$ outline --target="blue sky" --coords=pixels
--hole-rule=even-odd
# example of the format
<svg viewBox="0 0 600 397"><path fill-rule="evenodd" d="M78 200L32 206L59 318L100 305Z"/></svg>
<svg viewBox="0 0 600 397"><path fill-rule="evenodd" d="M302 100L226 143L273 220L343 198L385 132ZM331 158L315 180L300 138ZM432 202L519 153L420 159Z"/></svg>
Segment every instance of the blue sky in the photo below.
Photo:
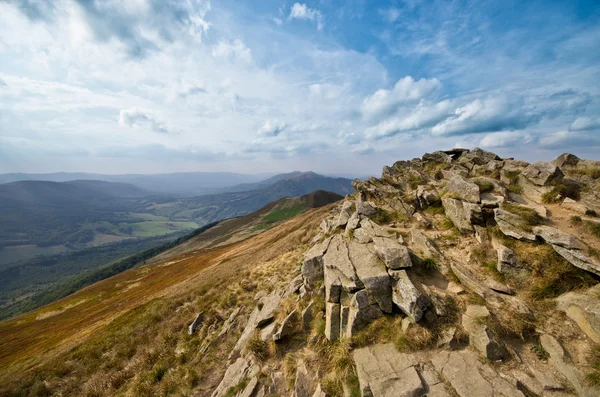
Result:
<svg viewBox="0 0 600 397"><path fill-rule="evenodd" d="M480 146L503 155L531 160L550 159L567 150L585 158L600 159L600 4L596 1L309 1L105 0L9 1L0 1L0 172L35 172L78 171L112 173L191 171L279 172L299 169L333 173L379 173L382 166L438 149Z"/></svg>

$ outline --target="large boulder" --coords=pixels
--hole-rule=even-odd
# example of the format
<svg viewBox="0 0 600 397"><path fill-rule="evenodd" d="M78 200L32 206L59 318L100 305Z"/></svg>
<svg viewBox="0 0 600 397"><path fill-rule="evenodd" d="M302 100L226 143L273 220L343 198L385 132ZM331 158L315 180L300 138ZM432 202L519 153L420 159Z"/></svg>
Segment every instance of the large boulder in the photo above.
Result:
<svg viewBox="0 0 600 397"><path fill-rule="evenodd" d="M345 201L342 205L342 207L336 221L336 226L339 227L345 227L351 216L352 216L354 207L354 203L350 201Z"/></svg>
<svg viewBox="0 0 600 397"><path fill-rule="evenodd" d="M390 314L392 310L391 282L385 265L380 259L369 250L367 246L351 241L348 246L350 259L361 282L365 287L369 293L377 302L382 311Z"/></svg>
<svg viewBox="0 0 600 397"><path fill-rule="evenodd" d="M495 340L495 337L486 323L491 319L490 313L485 306L469 305L462 317L462 326L469 335L470 344L476 348L486 358L493 361L504 359L507 355L506 349Z"/></svg>
<svg viewBox="0 0 600 397"><path fill-rule="evenodd" d="M573 236L555 228L548 226L538 226L533 228L533 233L544 240L547 243L569 249L584 249L585 247L580 241Z"/></svg>
<svg viewBox="0 0 600 397"><path fill-rule="evenodd" d="M555 165L549 162L540 162L542 161L529 165L521 174L528 179L532 183L538 186L548 186L557 181L561 180L564 176L563 172Z"/></svg>
<svg viewBox="0 0 600 397"><path fill-rule="evenodd" d="M366 289L357 292L350 297L350 302L348 306L342 306L341 311L341 336L349 338L353 336L359 331L363 329L375 320L383 316L383 313L377 302Z"/></svg>
<svg viewBox="0 0 600 397"><path fill-rule="evenodd" d="M480 203L480 191L479 186L457 175L453 175L448 183L445 188L448 193L455 197L467 202L476 203Z"/></svg>
<svg viewBox="0 0 600 397"><path fill-rule="evenodd" d="M331 236L322 242L315 245L306 253L301 268L301 272L306 282L310 286L314 286L316 282L323 279L323 267L324 263L323 258L331 240Z"/></svg>
<svg viewBox="0 0 600 397"><path fill-rule="evenodd" d="M416 288L405 270L399 270L397 271L390 271L393 280L392 291L392 299L395 305L405 314L414 321L417 322L422 318L426 310L431 304L426 295Z"/></svg>
<svg viewBox="0 0 600 397"><path fill-rule="evenodd" d="M466 165L470 164L473 165L484 165L492 161L499 161L502 159L494 153L478 148L476 148L468 152L464 153L457 159L458 163Z"/></svg>
<svg viewBox="0 0 600 397"><path fill-rule="evenodd" d="M426 392L426 388L417 370L418 360L412 355L398 352L392 344L380 344L356 349L353 354L360 386L361 395L376 397L423 396Z"/></svg>
<svg viewBox="0 0 600 397"><path fill-rule="evenodd" d="M416 192L416 196L419 207L423 209L439 201L439 197L436 191L432 188L425 185L418 185Z"/></svg>
<svg viewBox="0 0 600 397"><path fill-rule="evenodd" d="M572 154L568 153L563 153L554 160L553 159L552 164L558 167L562 168L566 166L577 166L580 160L578 157Z"/></svg>
<svg viewBox="0 0 600 397"><path fill-rule="evenodd" d="M427 153L422 156L422 160L425 164L427 162L440 163L448 163L448 164L452 162L452 157L445 153L441 151L436 151L432 153Z"/></svg>
<svg viewBox="0 0 600 397"><path fill-rule="evenodd" d="M582 251L581 250L565 248L558 245L552 245L555 251L573 265L577 267L600 276L600 263Z"/></svg>
<svg viewBox="0 0 600 397"><path fill-rule="evenodd" d="M536 241L536 235L529 231L529 225L520 216L499 208L495 208L494 211L494 218L501 232L506 235L521 240Z"/></svg>
<svg viewBox="0 0 600 397"><path fill-rule="evenodd" d="M474 232L473 224L475 223L479 224L483 223L483 217L481 209L479 205L450 198L443 198L442 203L446 214L456 227L463 233Z"/></svg>
<svg viewBox="0 0 600 397"><path fill-rule="evenodd" d="M373 204L369 202L360 202L360 201L356 203L356 210L358 214L370 218L374 216L378 213L377 207Z"/></svg>
<svg viewBox="0 0 600 397"><path fill-rule="evenodd" d="M406 246L400 244L396 239L380 237L373 237L374 249L377 254L383 261L389 270L390 269L395 270L412 267L412 263L408 249Z"/></svg>
<svg viewBox="0 0 600 397"><path fill-rule="evenodd" d="M335 270L338 277L344 289L350 292L358 290L363 287L350 260L346 241L343 235L338 234L333 237L323 258L324 267Z"/></svg>

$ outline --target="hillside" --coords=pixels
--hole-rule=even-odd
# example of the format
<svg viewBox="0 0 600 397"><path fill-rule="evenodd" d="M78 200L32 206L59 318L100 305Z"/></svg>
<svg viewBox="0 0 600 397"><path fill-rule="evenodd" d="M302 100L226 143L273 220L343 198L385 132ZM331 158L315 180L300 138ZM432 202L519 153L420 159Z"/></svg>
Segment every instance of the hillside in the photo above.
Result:
<svg viewBox="0 0 600 397"><path fill-rule="evenodd" d="M356 191L342 202L306 212L264 231L256 227L267 220L293 215L297 201L282 200L268 208L261 221L240 218L220 224L188 242L151 260L149 265L121 273L38 310L0 324L0 365L7 369L0 377L0 395L153 396L157 395L230 396L460 396L598 396L600 390L600 163L565 154L550 162L526 163L477 149L434 152L384 168L382 177L352 183ZM252 228L256 234L238 241L236 234ZM318 194L309 200L320 202Z"/></svg>

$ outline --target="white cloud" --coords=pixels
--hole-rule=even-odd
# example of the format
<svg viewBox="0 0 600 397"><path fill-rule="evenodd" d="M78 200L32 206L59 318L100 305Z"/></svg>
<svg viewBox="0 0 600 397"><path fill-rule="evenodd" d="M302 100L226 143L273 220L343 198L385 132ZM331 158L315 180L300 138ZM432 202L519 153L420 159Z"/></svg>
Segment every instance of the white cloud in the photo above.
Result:
<svg viewBox="0 0 600 397"><path fill-rule="evenodd" d="M591 130L600 129L600 117L579 117L572 122L571 126L570 124L569 130L574 131L587 131Z"/></svg>
<svg viewBox="0 0 600 397"><path fill-rule="evenodd" d="M398 8L392 7L388 9L379 10L380 15L386 20L389 22L395 22L400 17L401 13L401 12Z"/></svg>
<svg viewBox="0 0 600 397"><path fill-rule="evenodd" d="M258 135L268 137L273 137L277 136L286 129L287 126L286 123L278 120L267 120L259 130L257 131Z"/></svg>
<svg viewBox="0 0 600 397"><path fill-rule="evenodd" d="M307 20L317 23L317 30L322 30L323 26L323 16L319 10L309 8L306 4L294 3L290 10L289 19L300 19Z"/></svg>
<svg viewBox="0 0 600 397"><path fill-rule="evenodd" d="M499 132L488 134L482 138L479 144L481 147L488 148L513 147L522 144L526 144L530 143L534 140L531 134L529 134L523 131L505 131L503 132Z"/></svg>
<svg viewBox="0 0 600 397"><path fill-rule="evenodd" d="M136 108L132 108L130 109L121 109L119 116L119 124L124 126L135 127L149 127L155 132L168 135L169 131L162 122L161 123L151 111Z"/></svg>
<svg viewBox="0 0 600 397"><path fill-rule="evenodd" d="M277 26L281 26L283 23L282 19L275 17L273 17L272 20Z"/></svg>
<svg viewBox="0 0 600 397"><path fill-rule="evenodd" d="M252 52L240 39L236 39L232 42L225 40L221 40L218 44L213 47L212 52L213 57L222 58L233 60L247 64L250 64L252 61Z"/></svg>
<svg viewBox="0 0 600 397"><path fill-rule="evenodd" d="M379 89L373 94L365 98L362 105L362 111L365 116L370 117L380 116L395 110L398 105L411 102L415 102L429 96L441 88L441 84L439 80L435 78L428 79L424 78L416 81L409 75L400 79L391 90L383 89Z"/></svg>

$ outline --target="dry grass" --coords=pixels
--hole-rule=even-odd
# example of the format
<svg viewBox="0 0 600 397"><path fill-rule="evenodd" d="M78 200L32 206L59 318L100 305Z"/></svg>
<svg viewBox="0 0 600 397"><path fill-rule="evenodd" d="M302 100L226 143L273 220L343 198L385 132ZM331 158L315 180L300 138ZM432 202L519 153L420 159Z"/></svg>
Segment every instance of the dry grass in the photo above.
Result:
<svg viewBox="0 0 600 397"><path fill-rule="evenodd" d="M509 212L519 216L525 221L528 226L534 226L542 224L544 220L534 209L526 207L511 203L506 202L502 204L502 208Z"/></svg>
<svg viewBox="0 0 600 397"><path fill-rule="evenodd" d="M173 394L188 395L201 383L213 383L221 376L226 358L240 334L239 325L219 340L215 340L218 328L231 312L234 304L243 308L239 318L249 316L257 282L265 285L267 279L278 276L282 279L293 276L282 269L293 269L301 248L309 241L323 216L330 208L325 207L302 215L250 239L214 250L209 250L184 258L175 265L165 266L161 263L128 271L89 287L49 306L0 324L0 363L5 369L0 376L0 395L98 395L151 396ZM192 336L187 335L188 324L199 311L205 312L205 324ZM80 305L73 306L59 315L36 320L40 313L57 309L84 300ZM140 286L126 291L125 286L132 280L140 280ZM201 350L205 343L210 343L207 351ZM227 298L218 303L224 292Z"/></svg>

